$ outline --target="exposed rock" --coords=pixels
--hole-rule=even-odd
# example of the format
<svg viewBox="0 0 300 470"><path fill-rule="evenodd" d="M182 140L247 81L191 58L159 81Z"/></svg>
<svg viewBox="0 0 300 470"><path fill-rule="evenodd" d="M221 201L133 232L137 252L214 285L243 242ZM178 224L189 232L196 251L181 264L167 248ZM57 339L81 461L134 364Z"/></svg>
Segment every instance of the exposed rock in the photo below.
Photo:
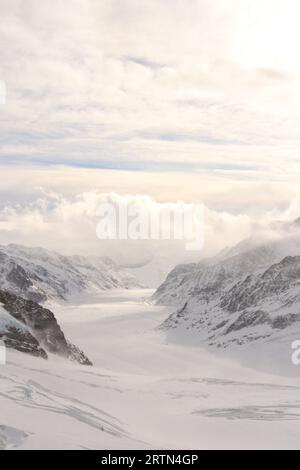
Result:
<svg viewBox="0 0 300 470"><path fill-rule="evenodd" d="M272 276L272 272L267 273L268 269L273 266L290 257L294 258L300 255L300 237L298 232L295 236L291 236L266 242L260 242L255 239L248 239L243 241L233 248L225 250L215 257L206 259L197 264L192 264L176 266L169 274L163 284L157 289L152 298L154 302L163 305L172 305L179 306L192 298L196 298L203 303L210 302L214 299L218 300L222 294L222 296L238 283L243 281L249 276L259 274L266 273L266 277Z"/></svg>
<svg viewBox="0 0 300 470"><path fill-rule="evenodd" d="M47 357L46 351L86 365L92 365L91 361L78 348L67 341L53 313L48 309L42 307L34 301L24 299L8 292L0 291L0 302L5 310L11 317L17 321L18 329L16 325L8 325L2 335L7 346L19 350L43 357ZM19 325L24 325L26 329L19 328Z"/></svg>
<svg viewBox="0 0 300 470"><path fill-rule="evenodd" d="M7 348L14 349L21 352L30 354L34 356L39 357L46 359L48 358L48 356L44 349L40 347L38 341L28 332L30 331L23 330L15 326L9 326L6 328L0 328L0 339L3 340Z"/></svg>
<svg viewBox="0 0 300 470"><path fill-rule="evenodd" d="M272 327L275 329L284 329L292 325L297 322L300 322L300 314L288 314L286 315L280 315L275 318L272 322Z"/></svg>
<svg viewBox="0 0 300 470"><path fill-rule="evenodd" d="M192 331L199 335L199 340L212 346L227 348L231 345L242 346L255 341L268 341L280 331L291 329L287 336L292 335L294 326L298 324L300 329L300 256L287 256L280 261L270 265L263 270L257 268L273 258L277 259L278 253L274 253L274 246L256 248L249 252L236 253L234 249L230 251L235 255L213 264L190 265L190 273L187 266L176 268L168 277L163 286L158 289L154 297L159 303L175 303L180 307L165 320L161 327L166 330L179 330ZM280 245L279 254L284 251ZM175 287L171 288L174 280Z"/></svg>
<svg viewBox="0 0 300 470"><path fill-rule="evenodd" d="M225 332L225 334L228 334L234 331L238 331L244 328L251 327L258 325L271 323L271 320L269 315L262 311L253 311L255 312L250 311L250 312L246 311L241 314L228 328Z"/></svg>

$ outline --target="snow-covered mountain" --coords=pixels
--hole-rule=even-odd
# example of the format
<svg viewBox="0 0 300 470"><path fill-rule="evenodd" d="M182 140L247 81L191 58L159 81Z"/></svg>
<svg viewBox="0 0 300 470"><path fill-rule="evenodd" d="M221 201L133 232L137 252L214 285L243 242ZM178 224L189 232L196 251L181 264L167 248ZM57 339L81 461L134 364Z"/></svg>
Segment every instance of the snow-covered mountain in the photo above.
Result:
<svg viewBox="0 0 300 470"><path fill-rule="evenodd" d="M250 274L262 272L272 265L279 262L284 258L290 256L296 256L300 255L300 233L297 229L293 234L287 234L263 241L253 238L244 240L237 245L229 249L223 250L220 254L215 257L206 259L199 263L176 266L169 274L166 279L156 291L153 296L153 300L158 304L173 305L181 305L186 301L193 297L201 295L205 301L212 296L218 296L231 287L239 280Z"/></svg>
<svg viewBox="0 0 300 470"><path fill-rule="evenodd" d="M65 300L84 292L94 292L116 288L127 288L140 287L140 284L132 274L116 265L110 258L102 257L64 256L55 252L43 249L14 245L0 246L0 288L26 298L41 302L51 299Z"/></svg>
<svg viewBox="0 0 300 470"><path fill-rule="evenodd" d="M169 336L181 340L189 338L196 342L221 350L233 350L243 357L243 348L253 355L253 347L267 354L275 361L279 354L290 364L291 342L300 338L300 235L297 231L264 241L249 239L211 259L205 260L201 263L176 267L154 294L153 299L158 304L177 306L177 310L163 323L162 328L169 332Z"/></svg>
<svg viewBox="0 0 300 470"><path fill-rule="evenodd" d="M18 297L11 293L0 290L0 338L5 344L9 348L35 356L47 359L49 353L55 354L70 360L86 365L93 365L84 354L81 350L67 340L54 315L51 311L42 307L35 302Z"/></svg>
<svg viewBox="0 0 300 470"><path fill-rule="evenodd" d="M5 342L7 347L21 352L30 354L37 357L47 358L47 354L43 348L41 348L37 340L32 335L27 327L11 315L0 305L0 339Z"/></svg>

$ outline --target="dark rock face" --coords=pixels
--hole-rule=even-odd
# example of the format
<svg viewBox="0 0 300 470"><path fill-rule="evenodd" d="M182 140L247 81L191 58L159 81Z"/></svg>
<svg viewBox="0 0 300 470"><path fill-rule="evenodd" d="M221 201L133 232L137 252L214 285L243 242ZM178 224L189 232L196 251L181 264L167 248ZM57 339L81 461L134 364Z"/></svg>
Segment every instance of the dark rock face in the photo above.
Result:
<svg viewBox="0 0 300 470"><path fill-rule="evenodd" d="M300 314L288 314L286 315L280 315L275 318L272 322L272 327L275 329L283 329L287 328L297 322L300 322Z"/></svg>
<svg viewBox="0 0 300 470"><path fill-rule="evenodd" d="M232 289L222 297L221 303L221 307L232 313L246 309L271 296L277 296L286 292L292 287L300 283L300 257L286 257L279 263L275 264L272 266L262 274L258 275L250 275L244 280L234 285Z"/></svg>
<svg viewBox="0 0 300 470"><path fill-rule="evenodd" d="M238 331L250 326L251 327L258 325L271 323L269 315L262 311L255 311L253 312L245 312L238 317L237 320L232 323L228 328L224 334L228 334L234 331Z"/></svg>
<svg viewBox="0 0 300 470"><path fill-rule="evenodd" d="M27 300L5 291L0 291L0 302L8 313L16 320L28 330L25 334L23 330L17 332L12 330L7 332L3 336L5 343L9 347L43 357L47 357L46 351L66 358L84 365L92 365L88 358L76 346L69 343L66 339L53 313L49 310L42 307L34 301Z"/></svg>
<svg viewBox="0 0 300 470"><path fill-rule="evenodd" d="M25 353L38 357L45 359L49 358L46 352L43 348L41 348L37 340L31 335L29 331L23 330L17 327L12 325L5 328L5 330L0 331L0 339L4 341L6 347Z"/></svg>
<svg viewBox="0 0 300 470"><path fill-rule="evenodd" d="M20 266L14 264L11 270L9 271L7 276L7 280L11 282L14 282L17 287L22 290L25 290L32 286L32 283L26 274L25 270Z"/></svg>

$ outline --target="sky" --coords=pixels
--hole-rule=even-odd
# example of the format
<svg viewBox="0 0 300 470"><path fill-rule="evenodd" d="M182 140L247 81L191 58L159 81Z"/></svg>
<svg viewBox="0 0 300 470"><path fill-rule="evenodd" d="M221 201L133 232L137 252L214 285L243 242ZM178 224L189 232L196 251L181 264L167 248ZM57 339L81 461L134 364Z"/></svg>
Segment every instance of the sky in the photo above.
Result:
<svg viewBox="0 0 300 470"><path fill-rule="evenodd" d="M34 216L41 198L50 206L53 199L71 202L85 194L106 193L147 195L161 201L181 200L204 203L212 214L219 214L220 219L247 220L248 229L238 231L243 237L264 213L285 217L297 204L300 169L299 155L300 131L300 62L298 58L300 5L298 0L56 0L47 3L37 0L0 0L0 46L1 50L0 79L6 90L6 104L0 104L0 213L32 214L32 225L26 231L38 234ZM8 228L2 215L0 240L9 241L17 238L30 243L30 237ZM230 244L237 239L236 234L227 240ZM43 242L51 245L50 237Z"/></svg>

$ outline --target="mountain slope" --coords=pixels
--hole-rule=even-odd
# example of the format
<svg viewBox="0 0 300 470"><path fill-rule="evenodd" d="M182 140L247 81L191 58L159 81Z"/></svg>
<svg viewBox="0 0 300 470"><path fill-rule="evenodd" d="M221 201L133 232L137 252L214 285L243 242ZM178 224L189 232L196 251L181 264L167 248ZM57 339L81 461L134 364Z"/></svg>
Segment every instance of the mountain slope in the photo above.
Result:
<svg viewBox="0 0 300 470"><path fill-rule="evenodd" d="M44 349L40 347L39 342L33 336L30 332L28 328L23 324L10 315L3 307L0 307L0 339L4 340L6 347L25 353L27 353L38 357L47 358L47 354Z"/></svg>
<svg viewBox="0 0 300 470"><path fill-rule="evenodd" d="M178 310L166 320L165 326L176 327L180 324L186 324L187 328L201 329L201 334L206 330L210 342L219 340L220 335L226 336L230 333L239 331L245 328L261 325L267 325L269 329L283 329L300 320L300 257L287 257L279 263L272 266L262 274L253 274L248 276L243 280L237 283L227 292L217 298L207 298L205 302L202 296L195 296L185 303L183 307Z"/></svg>
<svg viewBox="0 0 300 470"><path fill-rule="evenodd" d="M88 358L74 345L67 341L53 313L49 310L42 307L35 302L18 297L8 292L0 290L0 339L4 341L5 345L9 348L47 359L47 352L58 355L67 359L78 362L85 365L92 365Z"/></svg>
<svg viewBox="0 0 300 470"><path fill-rule="evenodd" d="M191 344L203 344L219 352L223 351L250 366L282 374L289 373L298 373L291 360L292 352L292 343L300 338L300 257L287 257L279 263L274 264L263 273L250 275L235 284L228 291L204 300L203 296L193 296L180 308L166 319L160 328L167 332L168 339Z"/></svg>
<svg viewBox="0 0 300 470"><path fill-rule="evenodd" d="M201 263L195 264L181 265L174 268L170 273L163 284L157 289L153 296L153 301L159 304L172 305L183 305L186 301L195 296L202 296L204 301L211 298L212 296L219 297L221 293L229 289L239 280L244 278L250 274L261 273L275 263L279 263L284 258L288 256L295 256L300 255L300 235L297 233L291 236L270 240L266 242L259 242L259 240L247 239L230 249L213 258L203 260Z"/></svg>
<svg viewBox="0 0 300 470"><path fill-rule="evenodd" d="M116 288L130 288L139 286L138 281L129 273L125 270L120 268L109 258L73 256L63 256L58 253L39 248L32 248L15 245L0 246L0 285L2 289L38 302L43 302L50 299L66 300L83 292L94 292Z"/></svg>
<svg viewBox="0 0 300 470"><path fill-rule="evenodd" d="M246 358L249 365L268 362L276 369L276 361L285 361L282 365L283 371L291 366L291 343L300 338L300 248L300 239L295 236L271 241L267 244L254 244L248 240L214 258L199 264L180 266L174 269L153 296L153 300L160 304L177 305L177 310L165 320L161 328L168 332L169 339L188 343L204 344L219 351L225 351L240 359ZM295 255L290 257L291 251Z"/></svg>

